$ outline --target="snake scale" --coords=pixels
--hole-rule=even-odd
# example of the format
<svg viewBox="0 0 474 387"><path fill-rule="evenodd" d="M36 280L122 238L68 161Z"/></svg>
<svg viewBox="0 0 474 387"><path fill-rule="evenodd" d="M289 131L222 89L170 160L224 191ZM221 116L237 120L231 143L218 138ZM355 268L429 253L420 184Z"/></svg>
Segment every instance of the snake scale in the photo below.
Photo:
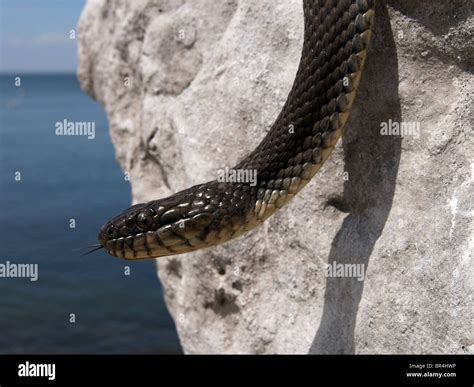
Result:
<svg viewBox="0 0 474 387"><path fill-rule="evenodd" d="M216 180L191 187L166 198L135 205L103 225L99 233L100 248L104 248L109 254L126 259L144 259L185 253L217 245L238 237L260 224L290 201L310 180L318 171L331 153L341 135L351 110L362 73L374 23L374 0L304 0L304 41L300 63L294 83L285 105L267 135L255 149L236 166L234 170L255 170L257 174L257 185L246 182L223 182Z"/></svg>

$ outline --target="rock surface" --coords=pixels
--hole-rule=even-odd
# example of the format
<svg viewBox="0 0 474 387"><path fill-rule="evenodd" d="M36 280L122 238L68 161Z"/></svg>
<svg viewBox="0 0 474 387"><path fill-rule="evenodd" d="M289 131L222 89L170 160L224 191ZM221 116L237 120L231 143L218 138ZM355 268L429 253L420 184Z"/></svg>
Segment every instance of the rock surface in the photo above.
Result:
<svg viewBox="0 0 474 387"><path fill-rule="evenodd" d="M474 263L473 188L474 177L473 146L473 8L470 0L391 0L378 9L376 32L359 95L344 137L328 163L295 200L259 228L238 240L207 251L158 260L159 274L185 353L474 353L473 320ZM235 164L263 138L284 103L299 62L303 31L302 0L149 0L125 1L88 0L80 20L79 78L84 89L106 108L118 160L130 176L135 203L167 196L191 185L215 179L218 169ZM326 264L363 264L365 279L326 277ZM405 136L380 135L382 122L412 123L412 131Z"/></svg>

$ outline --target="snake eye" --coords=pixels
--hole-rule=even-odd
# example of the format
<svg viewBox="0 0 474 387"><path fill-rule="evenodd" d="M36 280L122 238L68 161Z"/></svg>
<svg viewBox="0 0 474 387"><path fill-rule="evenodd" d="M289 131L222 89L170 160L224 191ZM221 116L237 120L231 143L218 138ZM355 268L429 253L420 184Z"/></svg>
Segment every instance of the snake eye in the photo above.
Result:
<svg viewBox="0 0 474 387"><path fill-rule="evenodd" d="M139 228L143 229L147 229L152 225L153 221L151 214L148 212L141 212L137 217L137 224Z"/></svg>

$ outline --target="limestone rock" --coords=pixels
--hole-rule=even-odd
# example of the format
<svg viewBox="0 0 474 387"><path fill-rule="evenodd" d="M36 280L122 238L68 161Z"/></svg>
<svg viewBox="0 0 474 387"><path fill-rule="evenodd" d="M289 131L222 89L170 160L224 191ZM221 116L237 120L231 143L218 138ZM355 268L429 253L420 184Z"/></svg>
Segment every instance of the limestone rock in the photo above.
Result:
<svg viewBox="0 0 474 387"><path fill-rule="evenodd" d="M158 267L168 306L174 318L184 351L192 353L474 353L472 298L474 288L473 163L473 10L470 0L392 0L378 9L376 32L358 98L343 140L322 170L291 203L260 227L242 238L210 250L159 260ZM149 0L125 1L88 0L80 19L79 78L83 88L106 108L118 160L131 175L134 203L165 197L186 187L216 178L217 169L234 165L263 138L284 103L297 70L303 38L302 0ZM326 277L326 264L363 264L365 279ZM406 135L380 135L384 123L392 131L401 122Z"/></svg>

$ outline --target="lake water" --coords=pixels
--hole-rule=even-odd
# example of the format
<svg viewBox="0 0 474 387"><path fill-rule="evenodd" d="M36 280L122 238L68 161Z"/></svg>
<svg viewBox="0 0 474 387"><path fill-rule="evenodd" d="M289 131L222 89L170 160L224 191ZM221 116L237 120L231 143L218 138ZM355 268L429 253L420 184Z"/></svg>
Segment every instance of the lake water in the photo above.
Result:
<svg viewBox="0 0 474 387"><path fill-rule="evenodd" d="M15 75L0 75L0 263L38 263L39 276L37 281L31 281L27 278L0 278L0 353L181 353L174 324L166 308L153 261L128 262L112 257L101 251L85 256L78 249L96 243L97 232L104 221L128 207L131 201L130 187L116 161L108 132L108 125L103 108L81 91L75 75L21 75L21 87L15 86ZM85 136L56 136L55 123L64 121L84 121L95 122L95 139L89 139ZM130 266L130 275L125 275L125 266ZM75 228L69 227L75 221Z"/></svg>

